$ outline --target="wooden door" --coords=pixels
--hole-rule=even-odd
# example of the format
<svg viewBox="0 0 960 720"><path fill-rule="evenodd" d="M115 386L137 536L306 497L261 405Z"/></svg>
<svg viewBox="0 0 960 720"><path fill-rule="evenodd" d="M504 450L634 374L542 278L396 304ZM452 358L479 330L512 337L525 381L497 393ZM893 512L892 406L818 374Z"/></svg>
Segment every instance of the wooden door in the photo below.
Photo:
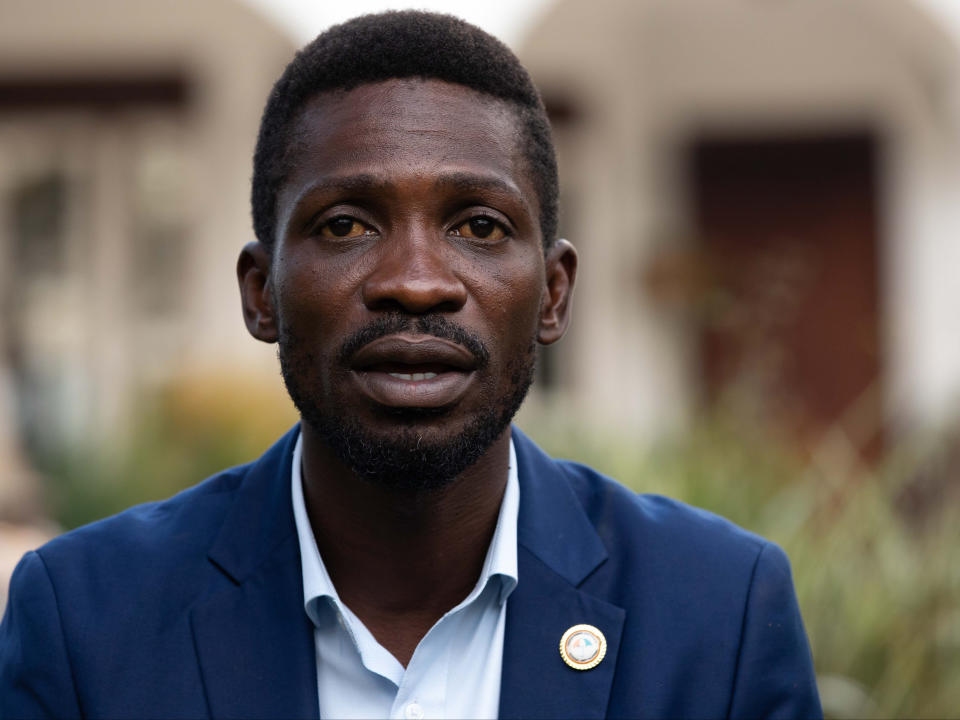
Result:
<svg viewBox="0 0 960 720"><path fill-rule="evenodd" d="M775 423L807 448L818 443L828 429L841 429L855 446L869 456L878 451L881 434L878 282L877 149L872 137L864 135L786 139L704 140L695 144L692 154L692 182L694 205L709 277L700 319L700 356L704 399L710 404L727 403L756 412L761 421Z"/></svg>

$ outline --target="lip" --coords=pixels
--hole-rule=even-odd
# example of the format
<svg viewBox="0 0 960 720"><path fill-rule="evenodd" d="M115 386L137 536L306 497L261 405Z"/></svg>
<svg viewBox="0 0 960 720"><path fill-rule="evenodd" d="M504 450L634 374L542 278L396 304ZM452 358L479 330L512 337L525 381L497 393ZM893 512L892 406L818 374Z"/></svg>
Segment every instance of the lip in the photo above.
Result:
<svg viewBox="0 0 960 720"><path fill-rule="evenodd" d="M410 366L429 365L448 367L454 370L469 371L476 369L477 359L465 348L457 343L434 336L395 334L382 337L369 343L356 352L349 362L352 369L361 371L393 364Z"/></svg>
<svg viewBox="0 0 960 720"><path fill-rule="evenodd" d="M361 348L351 359L351 375L361 392L380 405L397 408L439 408L456 403L468 390L474 379L478 361L467 349L453 342L432 336L402 335L390 335L376 340Z"/></svg>

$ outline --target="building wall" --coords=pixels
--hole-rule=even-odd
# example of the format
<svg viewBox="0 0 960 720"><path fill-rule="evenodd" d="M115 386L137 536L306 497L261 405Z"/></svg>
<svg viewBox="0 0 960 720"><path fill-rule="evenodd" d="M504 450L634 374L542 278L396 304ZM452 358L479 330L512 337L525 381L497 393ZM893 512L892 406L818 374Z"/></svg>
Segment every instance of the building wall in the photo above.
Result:
<svg viewBox="0 0 960 720"><path fill-rule="evenodd" d="M895 0L864 0L752 3L737 0L603 1L589 4L568 0L556 3L533 29L519 52L546 96L575 107L574 121L558 131L562 183L576 208L563 227L583 252L573 329L564 349L566 388L585 416L651 437L687 425L695 408L698 382L693 329L683 307L653 300L642 277L657 256L692 244L692 211L681 158L688 143L701 133L768 135L867 129L881 140L883 388L885 411L893 426L934 419L955 408L960 396L960 342L951 328L960 306L960 285L949 278L957 256L960 132L957 46L916 4Z"/></svg>
<svg viewBox="0 0 960 720"><path fill-rule="evenodd" d="M39 417L27 443L83 441L99 434L110 439L122 436L139 388L163 383L180 374L223 372L224 366L257 374L279 387L274 350L251 341L242 324L234 269L239 249L252 238L249 208L251 157L262 107L270 87L296 49L289 38L242 3L231 0L88 0L0 0L0 77L8 96L0 101L0 253L5 292L0 327L0 446L10 458L22 440L25 408ZM113 88L155 77L179 79L186 88L182 98L96 100L96 92L47 105L35 100L17 101L20 86L101 82ZM25 243L20 219L45 202L56 205L57 225ZM11 261L49 241L34 270ZM43 183L53 181L66 187L43 198Z"/></svg>

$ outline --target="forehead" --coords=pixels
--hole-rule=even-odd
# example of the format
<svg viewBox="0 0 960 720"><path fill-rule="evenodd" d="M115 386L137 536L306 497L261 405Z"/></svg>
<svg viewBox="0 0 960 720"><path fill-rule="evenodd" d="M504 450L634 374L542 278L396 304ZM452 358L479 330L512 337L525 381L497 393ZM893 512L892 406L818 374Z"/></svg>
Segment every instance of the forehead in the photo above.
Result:
<svg viewBox="0 0 960 720"><path fill-rule="evenodd" d="M429 178L439 173L460 171L491 176L514 185L529 205L532 212L537 212L538 202L522 149L519 119L516 110L506 102L459 85L436 80L395 79L361 86L348 91L321 93L310 100L293 124L290 142L287 181L281 195L308 180L327 175L371 174L393 178L420 177Z"/></svg>

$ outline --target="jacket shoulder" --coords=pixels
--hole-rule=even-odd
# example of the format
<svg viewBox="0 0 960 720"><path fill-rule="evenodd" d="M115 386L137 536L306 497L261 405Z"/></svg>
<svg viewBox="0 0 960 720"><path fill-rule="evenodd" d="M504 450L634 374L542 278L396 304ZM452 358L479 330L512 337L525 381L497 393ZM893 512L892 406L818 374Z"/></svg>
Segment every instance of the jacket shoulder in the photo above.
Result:
<svg viewBox="0 0 960 720"><path fill-rule="evenodd" d="M254 463L224 471L167 500L142 505L62 535L24 557L12 579L6 616L0 626L0 698L7 692L12 698L9 708L0 701L0 715L10 708L15 716L79 716L78 706L97 716L130 717L151 706L157 716L197 716L203 714L204 694L196 668L194 622L198 609L231 598L240 581L223 564L236 568L230 554L255 555L254 564L268 558L281 568L292 565L296 557L283 542L289 535L289 451L296 431L291 431ZM55 703L40 712L36 703Z"/></svg>
<svg viewBox="0 0 960 720"><path fill-rule="evenodd" d="M764 549L770 546L773 553L782 554L772 543L716 514L661 495L634 492L618 482L582 464L559 460L555 464L567 479L608 550L620 551L639 546L647 553L697 564L716 562L746 562L752 565Z"/></svg>
<svg viewBox="0 0 960 720"><path fill-rule="evenodd" d="M236 490L250 465L243 465L223 471L167 499L138 505L112 516L69 531L51 540L36 551L47 566L84 561L86 573L99 564L115 565L127 555L145 561L154 555L171 556L191 553L198 547L208 547L212 540Z"/></svg>
<svg viewBox="0 0 960 720"><path fill-rule="evenodd" d="M632 715L638 703L658 708L651 716L822 717L809 649L795 595L788 558L779 546L717 515L660 495L638 494L585 466L558 460L557 467L566 478L607 551L607 558L580 588L626 610L621 647L618 668L631 677L659 678L640 697L618 696L609 709L611 715ZM695 693L682 690L696 686Z"/></svg>
<svg viewBox="0 0 960 720"><path fill-rule="evenodd" d="M118 514L72 530L50 541L35 551L36 557L42 563L58 596L74 598L75 608L83 612L87 601L106 610L129 614L124 608L149 607L174 613L181 611L212 581L207 554L249 469L249 464L221 472L165 500L138 505ZM16 589L11 584L11 597Z"/></svg>

